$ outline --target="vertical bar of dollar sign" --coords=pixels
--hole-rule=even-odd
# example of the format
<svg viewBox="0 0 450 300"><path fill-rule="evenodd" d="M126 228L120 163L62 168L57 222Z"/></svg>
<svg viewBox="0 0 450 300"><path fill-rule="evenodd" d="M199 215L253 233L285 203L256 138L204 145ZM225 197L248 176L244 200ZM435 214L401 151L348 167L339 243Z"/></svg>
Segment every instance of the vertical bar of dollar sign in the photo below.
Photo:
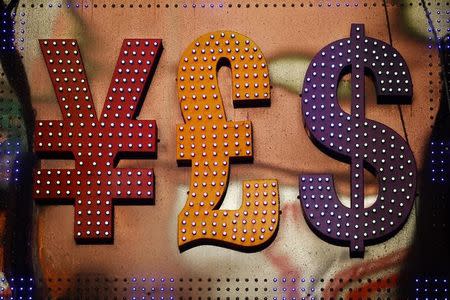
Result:
<svg viewBox="0 0 450 300"><path fill-rule="evenodd" d="M350 245L350 256L359 257L364 256L364 245L377 243L387 239L396 233L406 221L414 202L416 186L416 168L414 156L407 142L395 131L383 124L365 118L365 105L364 74L370 74L374 79L378 101L384 103L410 103L412 96L412 86L411 77L406 63L399 53L392 46L374 38L366 37L363 24L353 24L350 38L342 39L332 43L322 49L313 59L306 73L302 97L302 110L307 131L316 145L329 155L351 164L351 208L345 207L336 195L332 176L327 174L320 175L300 174L300 198L305 217L311 228L323 238L333 243ZM351 70L352 96L351 114L347 113L340 108L337 97L337 89L340 77ZM379 190L376 202L370 207L364 207L364 167L375 174L378 182Z"/></svg>
<svg viewBox="0 0 450 300"><path fill-rule="evenodd" d="M190 187L187 200L178 217L178 244L181 251L203 244L212 244L245 251L253 251L270 243L277 230L279 217L279 203L278 184L276 179L251 180L243 182L242 206L237 210L219 210L227 189L231 161L251 161L253 157L252 132L252 125L250 121L227 121L218 84L217 71L223 64L231 67L233 103L235 107L264 106L270 104L270 84L267 63L259 47L247 37L235 32L221 31L202 35L191 43L182 54L177 75L177 89L181 110L185 124L177 125L177 161L179 165L192 165Z"/></svg>

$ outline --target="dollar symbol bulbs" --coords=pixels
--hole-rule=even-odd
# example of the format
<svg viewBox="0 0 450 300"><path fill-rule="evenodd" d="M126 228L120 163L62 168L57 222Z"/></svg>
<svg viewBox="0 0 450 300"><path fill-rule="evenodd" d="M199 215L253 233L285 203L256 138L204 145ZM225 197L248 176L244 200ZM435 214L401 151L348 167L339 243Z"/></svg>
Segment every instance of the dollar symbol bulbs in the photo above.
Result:
<svg viewBox="0 0 450 300"><path fill-rule="evenodd" d="M416 185L416 167L414 157L409 146L403 138L392 129L383 124L365 118L364 74L370 74L374 78L378 102L389 103L407 103L412 98L412 84L408 68L403 58L393 47L379 40L365 36L363 24L352 24L350 38L342 39L332 43L322 49L312 60L305 77L301 102L304 121L309 135L315 144L331 156L351 164L351 207L347 208L339 200L335 191L332 175L325 174L321 175L301 174L300 179L300 199L306 220L312 229L322 237L333 243L350 245L350 256L363 256L365 243L375 243L388 238L397 232L406 221L414 201ZM337 89L340 77L351 71L352 94L351 115L344 112L338 104ZM375 174L379 185L379 191L376 202L370 207L364 208L364 167Z"/></svg>

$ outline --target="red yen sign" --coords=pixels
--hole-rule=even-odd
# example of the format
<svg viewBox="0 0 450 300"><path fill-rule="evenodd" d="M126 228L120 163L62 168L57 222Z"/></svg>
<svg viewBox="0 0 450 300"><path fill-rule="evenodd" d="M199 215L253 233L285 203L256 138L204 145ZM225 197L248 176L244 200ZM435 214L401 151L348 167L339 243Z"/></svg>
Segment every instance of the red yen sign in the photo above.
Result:
<svg viewBox="0 0 450 300"><path fill-rule="evenodd" d="M155 120L135 120L143 101L163 48L160 39L126 39L123 43L100 118L96 114L86 74L77 42L73 40L40 40L40 45L62 114L64 120L38 120L35 127L34 149L40 158L56 158L72 157L75 161L75 169L39 169L35 171L33 194L36 202L54 204L74 203L74 232L76 241L84 243L113 242L114 211L113 204L128 202L154 204L154 175L152 169L116 169L117 161L124 156L136 156L156 157L157 139L157 129Z"/></svg>

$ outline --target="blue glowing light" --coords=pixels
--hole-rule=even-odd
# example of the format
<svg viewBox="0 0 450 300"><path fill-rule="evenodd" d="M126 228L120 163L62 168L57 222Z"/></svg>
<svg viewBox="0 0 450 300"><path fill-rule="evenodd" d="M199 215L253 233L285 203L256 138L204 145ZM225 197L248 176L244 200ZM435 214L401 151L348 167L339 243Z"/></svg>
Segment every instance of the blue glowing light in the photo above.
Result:
<svg viewBox="0 0 450 300"><path fill-rule="evenodd" d="M432 141L431 144L431 182L438 184L448 184L450 177L450 141Z"/></svg>

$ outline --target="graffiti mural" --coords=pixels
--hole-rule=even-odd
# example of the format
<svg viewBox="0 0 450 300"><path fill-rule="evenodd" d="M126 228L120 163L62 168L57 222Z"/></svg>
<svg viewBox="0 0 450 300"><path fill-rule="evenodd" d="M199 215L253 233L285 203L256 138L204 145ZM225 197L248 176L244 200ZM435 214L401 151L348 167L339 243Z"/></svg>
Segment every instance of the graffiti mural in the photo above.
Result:
<svg viewBox="0 0 450 300"><path fill-rule="evenodd" d="M0 80L0 296L27 299L174 299L185 298L276 299L441 299L447 296L449 287L448 254L449 137L448 66L450 5L444 1L274 1L270 2L214 1L11 1L1 1ZM128 50L127 55L139 55L147 40L156 55L141 83L138 75L120 76L139 64L125 55L126 41L145 43ZM47 63L52 59L57 65L56 51L72 64L79 60L85 77L76 77L79 86ZM107 180L89 180L87 173L141 169L141 178ZM331 196L336 221L320 215L327 212L319 198ZM78 170L82 160L83 188L77 188L77 179L67 179L67 170ZM89 101L63 103L62 98L89 91ZM111 145L111 151L90 150L89 131L96 135L95 145ZM54 48L53 44L42 45L46 42L76 41L76 49ZM103 121L105 130L117 137L110 143L96 131ZM336 51L336 72L328 64L333 47L339 49L341 40L344 51ZM361 151L356 151L357 138L348 140L347 127L361 136ZM332 116L341 117L342 131L331 132ZM58 144L74 143L75 150L57 153ZM119 117L114 129L104 115L110 105L110 118ZM241 247L259 243L261 230L265 230L261 244L250 251ZM222 46L232 33L240 44ZM136 94L127 90L133 79L138 79ZM48 123L63 124L63 130L49 130ZM124 95L109 100L114 86ZM347 226L352 230L343 230L337 238L337 225ZM221 128L214 143L213 124ZM35 197L37 192L55 194L50 197ZM313 92L328 84L326 93ZM137 131L138 124L154 124ZM197 50L196 42L210 44ZM314 71L325 63L326 72ZM68 126L77 140L70 141ZM42 173L38 170L55 170L55 174ZM322 100L326 113L310 113L321 110ZM364 53L364 39L371 43ZM321 126L326 127L326 135L321 135ZM388 144L383 154L382 139ZM338 222L337 215L350 221ZM200 102L204 95L211 103ZM66 138L58 140L58 131Z"/></svg>

